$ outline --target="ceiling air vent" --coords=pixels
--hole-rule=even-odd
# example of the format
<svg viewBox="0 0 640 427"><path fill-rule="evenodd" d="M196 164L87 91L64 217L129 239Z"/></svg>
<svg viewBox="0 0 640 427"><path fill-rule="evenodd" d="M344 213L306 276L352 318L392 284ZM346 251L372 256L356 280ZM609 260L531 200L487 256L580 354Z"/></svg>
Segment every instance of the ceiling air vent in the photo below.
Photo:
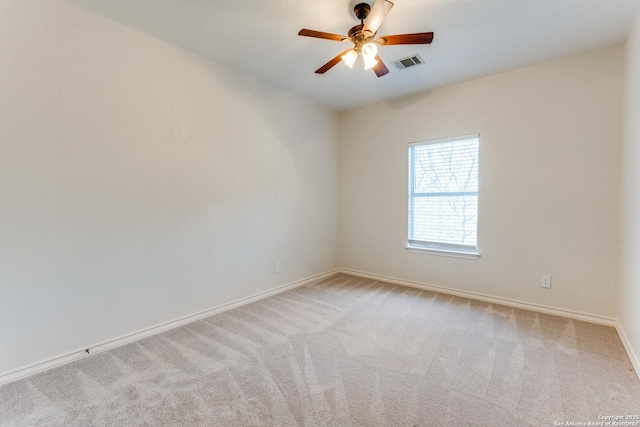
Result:
<svg viewBox="0 0 640 427"><path fill-rule="evenodd" d="M409 57L401 59L392 62L394 63L397 68L401 70L412 67L414 66L423 64L424 62L421 57L417 54L416 54Z"/></svg>

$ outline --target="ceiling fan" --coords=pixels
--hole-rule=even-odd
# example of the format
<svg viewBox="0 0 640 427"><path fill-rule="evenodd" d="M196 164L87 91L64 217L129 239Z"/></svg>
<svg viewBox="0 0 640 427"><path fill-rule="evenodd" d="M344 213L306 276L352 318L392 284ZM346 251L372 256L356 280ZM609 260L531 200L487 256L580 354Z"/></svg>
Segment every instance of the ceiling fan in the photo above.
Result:
<svg viewBox="0 0 640 427"><path fill-rule="evenodd" d="M430 44L433 39L433 32L428 32L396 35L382 36L374 39L379 27L394 4L388 0L375 0L372 7L366 3L359 3L354 8L355 15L360 20L360 24L351 28L346 36L306 29L301 29L297 35L337 41L354 43L354 47L342 52L314 72L322 75L342 60L347 66L352 67L359 55L363 57L364 69L372 69L379 78L390 72L377 54L378 46L389 45L418 44Z"/></svg>

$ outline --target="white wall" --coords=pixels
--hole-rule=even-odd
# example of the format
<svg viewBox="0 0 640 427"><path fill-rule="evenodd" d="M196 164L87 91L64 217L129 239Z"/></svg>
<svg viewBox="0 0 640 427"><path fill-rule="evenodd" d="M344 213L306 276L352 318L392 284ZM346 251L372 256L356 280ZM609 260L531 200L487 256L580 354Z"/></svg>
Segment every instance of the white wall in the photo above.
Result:
<svg viewBox="0 0 640 427"><path fill-rule="evenodd" d="M3 0L0 4L0 298L0 374L301 279L337 268L337 115L327 109L224 68L169 45L61 1ZM281 262L282 272L274 275L275 262ZM310 253L316 254L316 264L307 264Z"/></svg>
<svg viewBox="0 0 640 427"><path fill-rule="evenodd" d="M625 83L624 124L621 200L622 219L621 224L621 290L619 306L619 321L624 331L632 358L635 359L636 369L640 369L640 15L639 15L625 45Z"/></svg>
<svg viewBox="0 0 640 427"><path fill-rule="evenodd" d="M618 210L622 93L623 47L616 46L582 54L351 111L341 116L340 137L340 205L341 267L353 270L602 316L615 317L618 298ZM407 142L480 133L479 261L405 252L407 235ZM540 289L540 274L552 275L552 290Z"/></svg>

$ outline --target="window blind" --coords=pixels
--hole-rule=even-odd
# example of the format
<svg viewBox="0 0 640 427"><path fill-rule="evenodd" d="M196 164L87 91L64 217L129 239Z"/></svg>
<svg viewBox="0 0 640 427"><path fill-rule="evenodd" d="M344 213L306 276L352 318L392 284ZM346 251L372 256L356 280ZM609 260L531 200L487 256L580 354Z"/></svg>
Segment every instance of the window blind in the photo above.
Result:
<svg viewBox="0 0 640 427"><path fill-rule="evenodd" d="M472 251L477 250L478 182L479 135L469 136L409 144L409 244L437 249Z"/></svg>

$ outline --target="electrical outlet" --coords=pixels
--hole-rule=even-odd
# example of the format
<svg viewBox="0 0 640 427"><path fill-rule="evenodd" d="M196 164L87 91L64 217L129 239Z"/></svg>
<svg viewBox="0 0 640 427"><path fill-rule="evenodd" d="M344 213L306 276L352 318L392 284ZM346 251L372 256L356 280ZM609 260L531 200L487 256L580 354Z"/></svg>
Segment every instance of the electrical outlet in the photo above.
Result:
<svg viewBox="0 0 640 427"><path fill-rule="evenodd" d="M551 289L551 276L547 275L541 275L540 282L540 286L543 288Z"/></svg>
<svg viewBox="0 0 640 427"><path fill-rule="evenodd" d="M309 256L309 265L311 265L315 264L315 256L316 255L312 254L310 255Z"/></svg>
<svg viewBox="0 0 640 427"><path fill-rule="evenodd" d="M280 273L280 263L276 263L275 266L275 271L276 275L278 273Z"/></svg>

